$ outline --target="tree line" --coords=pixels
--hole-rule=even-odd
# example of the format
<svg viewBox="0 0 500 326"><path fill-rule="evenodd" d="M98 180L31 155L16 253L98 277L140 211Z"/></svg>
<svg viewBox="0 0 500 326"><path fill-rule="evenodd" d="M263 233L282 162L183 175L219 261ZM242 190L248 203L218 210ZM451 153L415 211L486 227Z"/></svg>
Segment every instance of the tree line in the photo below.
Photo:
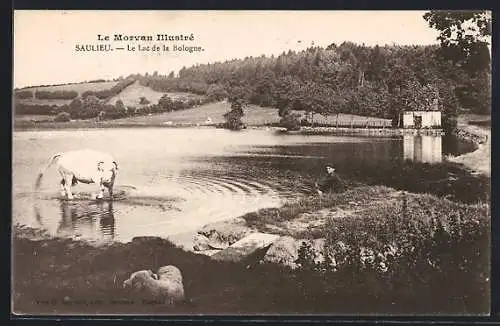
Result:
<svg viewBox="0 0 500 326"><path fill-rule="evenodd" d="M137 106L126 106L120 98L113 104L104 101L93 95L88 95L82 98L74 99L70 104L52 108L52 114L57 114L56 121L68 121L72 119L88 119L97 118L100 120L106 120L122 118L126 117L159 113L175 111L188 109L198 105L203 105L211 100L204 98L189 99L185 101L179 100L174 100L165 93L157 103Z"/></svg>
<svg viewBox="0 0 500 326"><path fill-rule="evenodd" d="M112 88L103 90L94 91L90 90L83 93L82 96L83 98L91 95L96 97L100 99L108 99L112 97L117 95L127 87L134 83L136 79L132 78L128 78L121 80L115 85Z"/></svg>

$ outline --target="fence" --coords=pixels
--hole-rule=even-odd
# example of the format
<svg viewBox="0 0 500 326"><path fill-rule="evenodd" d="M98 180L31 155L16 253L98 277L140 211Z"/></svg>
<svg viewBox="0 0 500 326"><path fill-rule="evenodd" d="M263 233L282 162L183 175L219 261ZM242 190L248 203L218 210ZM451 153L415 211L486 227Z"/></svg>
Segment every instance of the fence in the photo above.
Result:
<svg viewBox="0 0 500 326"><path fill-rule="evenodd" d="M333 117L314 119L314 126L336 127L339 128L391 128L392 124L391 120L385 119L358 117L353 116L351 117L344 117L346 116L337 118Z"/></svg>

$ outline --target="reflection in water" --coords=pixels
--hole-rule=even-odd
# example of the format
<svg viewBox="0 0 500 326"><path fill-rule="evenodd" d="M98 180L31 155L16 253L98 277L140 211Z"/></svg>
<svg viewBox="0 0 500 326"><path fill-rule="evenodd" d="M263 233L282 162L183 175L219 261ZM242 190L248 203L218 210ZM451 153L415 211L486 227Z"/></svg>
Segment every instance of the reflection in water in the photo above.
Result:
<svg viewBox="0 0 500 326"><path fill-rule="evenodd" d="M113 203L109 201L95 202L91 203L87 202L75 202L60 200L60 219L55 230L54 234L58 236L69 237L80 237L91 240L98 240L106 242L111 241L115 238L115 220L113 208ZM36 217L40 225L48 229L52 228L45 224L50 222L50 220L45 220L37 204L35 210Z"/></svg>
<svg viewBox="0 0 500 326"><path fill-rule="evenodd" d="M437 163L442 162L442 136L426 135L404 135L403 144L404 155L404 159L408 159L413 161L425 163Z"/></svg>

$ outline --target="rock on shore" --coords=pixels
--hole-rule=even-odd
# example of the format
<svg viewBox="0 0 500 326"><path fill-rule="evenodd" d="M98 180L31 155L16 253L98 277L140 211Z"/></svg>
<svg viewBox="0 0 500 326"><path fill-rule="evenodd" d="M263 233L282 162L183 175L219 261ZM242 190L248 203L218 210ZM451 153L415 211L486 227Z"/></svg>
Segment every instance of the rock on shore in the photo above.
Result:
<svg viewBox="0 0 500 326"><path fill-rule="evenodd" d="M321 238L312 240L302 239L296 239L290 236L283 236L276 240L270 247L262 261L266 263L273 263L282 264L293 269L299 267L296 262L299 256L299 249L304 244L309 244L315 255L315 262L320 263L324 261L323 249L324 247L325 239Z"/></svg>
<svg viewBox="0 0 500 326"><path fill-rule="evenodd" d="M193 247L195 251L214 250L223 250L254 231L254 230L246 225L246 221L242 218L233 219L207 224L198 231L194 238L194 243Z"/></svg>

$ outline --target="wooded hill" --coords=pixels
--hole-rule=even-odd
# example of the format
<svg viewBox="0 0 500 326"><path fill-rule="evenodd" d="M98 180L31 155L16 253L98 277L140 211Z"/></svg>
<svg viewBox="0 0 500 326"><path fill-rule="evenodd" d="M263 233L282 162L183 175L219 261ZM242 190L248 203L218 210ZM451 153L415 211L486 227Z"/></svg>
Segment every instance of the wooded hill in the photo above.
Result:
<svg viewBox="0 0 500 326"><path fill-rule="evenodd" d="M141 84L159 91L165 91L174 89L206 95L215 99L223 98L229 95L243 98L256 105L272 107L277 107L281 115L290 110L305 110L322 114L346 113L394 119L401 110L442 110L445 123L462 110L477 113L489 113L491 105L490 71L482 70L473 74L443 57L439 46L397 46L371 47L345 42L340 45L332 44L326 48L312 47L300 52L289 51L278 56L267 56L251 57L195 66L181 69L176 78L172 72L169 76L157 74L138 76ZM438 106L433 105L437 98Z"/></svg>

